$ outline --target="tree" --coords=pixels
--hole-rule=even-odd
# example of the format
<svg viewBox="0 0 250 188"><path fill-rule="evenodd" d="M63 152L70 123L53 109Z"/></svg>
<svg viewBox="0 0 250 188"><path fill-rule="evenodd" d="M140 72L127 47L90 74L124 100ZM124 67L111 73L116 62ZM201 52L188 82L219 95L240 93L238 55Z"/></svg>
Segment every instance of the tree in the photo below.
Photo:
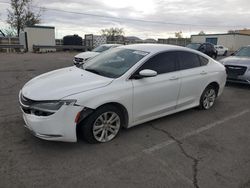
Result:
<svg viewBox="0 0 250 188"><path fill-rule="evenodd" d="M8 37L12 37L16 36L16 33L14 29L10 27L6 28L3 28L2 30L2 34L3 32L4 36Z"/></svg>
<svg viewBox="0 0 250 188"><path fill-rule="evenodd" d="M236 30L228 30L228 33L231 34L232 34L236 33Z"/></svg>
<svg viewBox="0 0 250 188"><path fill-rule="evenodd" d="M11 27L16 30L17 35L19 36L20 32L24 27L25 26L31 26L40 23L41 21L40 16L41 18L41 9L39 10L37 14L33 12L31 8L32 6L32 0L11 0L11 10L8 9L8 14L7 23L10 24Z"/></svg>
<svg viewBox="0 0 250 188"><path fill-rule="evenodd" d="M115 38L124 34L124 32L123 28L112 28L114 27L107 29L102 29L101 31L102 35L108 36L107 37L108 41L115 41Z"/></svg>
<svg viewBox="0 0 250 188"><path fill-rule="evenodd" d="M180 32L175 32L175 37L178 38L183 38L182 33L182 31L178 31Z"/></svg>
<svg viewBox="0 0 250 188"><path fill-rule="evenodd" d="M197 34L200 35L205 35L205 32L203 31L201 31Z"/></svg>

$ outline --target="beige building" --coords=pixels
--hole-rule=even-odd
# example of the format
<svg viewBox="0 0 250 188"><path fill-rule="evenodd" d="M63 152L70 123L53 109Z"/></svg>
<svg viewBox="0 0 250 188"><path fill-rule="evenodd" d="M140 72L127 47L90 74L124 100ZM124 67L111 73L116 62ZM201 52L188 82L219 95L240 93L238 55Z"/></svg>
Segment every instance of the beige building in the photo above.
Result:
<svg viewBox="0 0 250 188"><path fill-rule="evenodd" d="M250 29L243 29L241 30L236 30L236 33L245 34L246 34L250 35Z"/></svg>
<svg viewBox="0 0 250 188"><path fill-rule="evenodd" d="M192 35L191 38L191 42L194 43L201 43L208 42L212 43L216 45L222 45L228 48L229 48L230 51L234 51L238 49L243 46L250 45L250 35L246 34L236 33L228 33L224 34L215 34L197 35Z"/></svg>

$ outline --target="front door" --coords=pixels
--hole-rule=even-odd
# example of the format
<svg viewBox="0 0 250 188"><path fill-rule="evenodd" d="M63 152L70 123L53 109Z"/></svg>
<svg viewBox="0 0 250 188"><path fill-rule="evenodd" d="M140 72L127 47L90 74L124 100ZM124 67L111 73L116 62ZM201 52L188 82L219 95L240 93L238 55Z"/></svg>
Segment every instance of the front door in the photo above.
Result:
<svg viewBox="0 0 250 188"><path fill-rule="evenodd" d="M163 115L176 108L177 100L180 88L180 77L177 65L177 61L175 52L164 52L153 57L143 64L135 74L139 74L140 70L148 69L156 71L157 75L153 77L146 77L139 79L132 79L133 89L133 114L134 124L151 119L159 117Z"/></svg>

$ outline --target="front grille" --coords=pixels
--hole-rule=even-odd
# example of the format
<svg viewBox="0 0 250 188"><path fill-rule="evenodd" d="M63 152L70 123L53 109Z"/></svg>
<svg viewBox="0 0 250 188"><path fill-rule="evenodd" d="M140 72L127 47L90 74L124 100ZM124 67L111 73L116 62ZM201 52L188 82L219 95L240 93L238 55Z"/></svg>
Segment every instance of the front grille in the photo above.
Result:
<svg viewBox="0 0 250 188"><path fill-rule="evenodd" d="M78 58L76 57L74 58L75 62L79 63L83 62L83 58Z"/></svg>
<svg viewBox="0 0 250 188"><path fill-rule="evenodd" d="M39 103L39 101L35 101L27 98L28 97L24 97L21 93L20 96L20 104L22 109L24 113L29 114L33 114L37 116L48 116L54 114L53 112L46 112L41 110L33 109L32 106L33 105L37 103Z"/></svg>
<svg viewBox="0 0 250 188"><path fill-rule="evenodd" d="M247 69L247 67L243 66L226 65L225 64L227 74L230 76L235 76L244 75Z"/></svg>
<svg viewBox="0 0 250 188"><path fill-rule="evenodd" d="M249 84L250 82L246 80L239 79L231 78L227 78L227 81L233 81L238 82L245 83Z"/></svg>

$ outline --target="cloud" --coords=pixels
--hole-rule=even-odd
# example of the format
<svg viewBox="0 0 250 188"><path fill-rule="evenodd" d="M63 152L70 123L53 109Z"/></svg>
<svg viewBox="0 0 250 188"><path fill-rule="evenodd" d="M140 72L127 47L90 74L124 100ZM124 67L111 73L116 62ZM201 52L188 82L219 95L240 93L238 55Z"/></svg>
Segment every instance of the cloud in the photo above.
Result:
<svg viewBox="0 0 250 188"><path fill-rule="evenodd" d="M226 32L230 29L239 29L247 27L250 27L249 19L250 13L249 9L250 5L250 1L242 0L223 0L217 1L201 0L149 0L145 1L139 0L128 0L124 1L110 0L70 0L72 1L64 0L45 0L41 1L35 0L34 5L48 8L43 14L42 19L43 25L51 25L56 27L56 35L60 38L67 34L79 34L81 37L88 33L100 34L100 30L104 28L115 27L123 27L126 35L133 35L145 38L159 38L173 36L176 31L182 31L185 36L196 33L202 30L207 33L222 32ZM73 12L79 12L98 15L117 17L119 19L114 19L97 17L81 14L76 14L50 10L51 9L56 9ZM148 21L163 22L165 23L156 23L133 21L127 19L136 19ZM4 14L0 16L6 18L6 14L4 9L1 4L0 10Z"/></svg>

